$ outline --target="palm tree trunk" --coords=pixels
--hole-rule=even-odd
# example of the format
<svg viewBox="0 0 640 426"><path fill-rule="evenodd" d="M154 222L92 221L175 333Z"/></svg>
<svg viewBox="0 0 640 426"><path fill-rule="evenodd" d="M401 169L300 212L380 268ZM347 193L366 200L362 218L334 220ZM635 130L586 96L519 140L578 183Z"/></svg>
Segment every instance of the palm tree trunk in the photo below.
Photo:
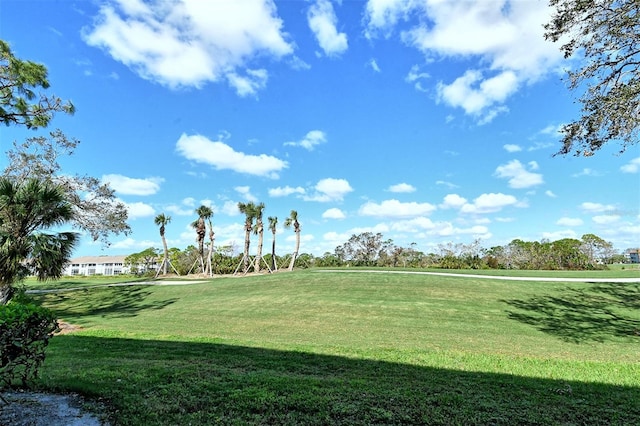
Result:
<svg viewBox="0 0 640 426"><path fill-rule="evenodd" d="M275 249L276 245L275 232L273 235L272 248L272 252L271 267L272 271L276 271L277 269L276 254Z"/></svg>
<svg viewBox="0 0 640 426"><path fill-rule="evenodd" d="M258 236L259 236L257 249L257 253L255 261L254 268L255 272L259 272L260 270L260 264L262 256L263 240L263 227L261 223L258 226Z"/></svg>
<svg viewBox="0 0 640 426"><path fill-rule="evenodd" d="M247 225L245 228L245 236L244 257L244 268L243 272L247 274L249 267L249 257L250 241L251 225Z"/></svg>
<svg viewBox="0 0 640 426"><path fill-rule="evenodd" d="M168 249L165 237L166 236L162 235L162 240L164 252L163 267L163 274L166 275L168 270Z"/></svg>
<svg viewBox="0 0 640 426"><path fill-rule="evenodd" d="M290 260L289 270L292 271L294 267L295 262L297 258L300 244L300 231L301 230L297 229L295 230L296 236L296 244L294 253L292 255L291 262Z"/></svg>
<svg viewBox="0 0 640 426"><path fill-rule="evenodd" d="M207 267L209 275L213 275L212 268L212 260L214 248L214 233L212 229L211 229L209 234L210 238L210 245L208 253Z"/></svg>

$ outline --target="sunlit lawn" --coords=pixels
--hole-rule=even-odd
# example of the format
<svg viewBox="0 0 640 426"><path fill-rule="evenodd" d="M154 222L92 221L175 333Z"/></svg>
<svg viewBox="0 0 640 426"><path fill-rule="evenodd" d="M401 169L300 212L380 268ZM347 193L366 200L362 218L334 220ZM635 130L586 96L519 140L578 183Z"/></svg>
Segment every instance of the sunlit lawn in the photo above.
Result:
<svg viewBox="0 0 640 426"><path fill-rule="evenodd" d="M83 331L53 338L38 386L49 389L77 391L107 402L113 424L602 424L630 424L640 418L640 284L538 282L401 274L327 272L313 270L260 276L214 278L203 284L96 288L37 296L65 321L84 327Z"/></svg>

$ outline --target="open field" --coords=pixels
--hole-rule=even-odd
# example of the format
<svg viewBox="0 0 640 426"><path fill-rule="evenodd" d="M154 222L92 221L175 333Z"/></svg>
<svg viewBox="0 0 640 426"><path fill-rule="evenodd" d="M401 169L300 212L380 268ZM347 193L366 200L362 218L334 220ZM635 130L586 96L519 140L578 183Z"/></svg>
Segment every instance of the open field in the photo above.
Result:
<svg viewBox="0 0 640 426"><path fill-rule="evenodd" d="M108 403L114 424L602 424L633 424L640 416L640 283L515 281L410 274L336 273L313 270L258 276L215 278L201 284L166 286L101 287L36 296L66 321L84 328L78 332L53 338L38 386L47 390L79 392ZM612 279L624 271L605 271Z"/></svg>

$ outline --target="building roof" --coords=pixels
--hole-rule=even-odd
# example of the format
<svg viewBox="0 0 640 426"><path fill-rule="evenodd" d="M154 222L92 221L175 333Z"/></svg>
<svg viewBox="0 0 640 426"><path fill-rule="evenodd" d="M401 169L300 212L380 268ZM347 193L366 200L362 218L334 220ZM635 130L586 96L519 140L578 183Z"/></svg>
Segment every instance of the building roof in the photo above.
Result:
<svg viewBox="0 0 640 426"><path fill-rule="evenodd" d="M124 263L124 259L128 256L123 255L113 256L108 256L104 255L102 256L85 256L74 258L69 260L69 264L85 264L90 263L94 264L117 263Z"/></svg>

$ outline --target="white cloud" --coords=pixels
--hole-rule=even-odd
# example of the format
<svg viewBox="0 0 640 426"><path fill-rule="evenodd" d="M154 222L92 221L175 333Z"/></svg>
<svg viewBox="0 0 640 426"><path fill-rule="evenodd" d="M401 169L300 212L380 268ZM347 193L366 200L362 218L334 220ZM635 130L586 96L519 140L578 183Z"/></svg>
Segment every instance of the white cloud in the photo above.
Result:
<svg viewBox="0 0 640 426"><path fill-rule="evenodd" d="M449 194L444 197L443 202L440 206L441 208L446 209L452 208L455 209L459 209L467 203L467 199L462 197L457 194Z"/></svg>
<svg viewBox="0 0 640 426"><path fill-rule="evenodd" d="M193 215L195 208L195 198L189 197L182 200L181 205L172 204L166 207L165 210L176 215L181 216Z"/></svg>
<svg viewBox="0 0 640 426"><path fill-rule="evenodd" d="M444 186L450 189L460 188L459 187L459 185L446 181L438 180L437 182L436 180L436 185Z"/></svg>
<svg viewBox="0 0 640 426"><path fill-rule="evenodd" d="M427 215L436 210L436 206L428 203L407 202L405 203L404 203L394 199L390 200L386 200L379 204L372 202L368 202L361 206L358 213L363 216L369 216L391 218L409 218Z"/></svg>
<svg viewBox="0 0 640 426"><path fill-rule="evenodd" d="M186 158L193 161L210 165L218 170L231 170L240 173L267 177L275 179L279 177L278 172L288 167L288 163L275 157L264 154L256 155L251 155L236 151L228 145L219 141L212 141L205 137L200 135L190 135L182 134L177 143L176 148L179 153Z"/></svg>
<svg viewBox="0 0 640 426"><path fill-rule="evenodd" d="M142 179L132 178L117 174L108 174L102 176L102 182L107 184L118 193L128 195L139 195L141 196L152 195L158 192L160 188L160 184L165 180L159 177L153 177Z"/></svg>
<svg viewBox="0 0 640 426"><path fill-rule="evenodd" d="M342 201L345 195L354 190L350 185L347 180L343 179L326 178L319 181L315 187L316 193L311 196L306 196L303 198L307 201L327 202L332 201Z"/></svg>
<svg viewBox="0 0 640 426"><path fill-rule="evenodd" d="M266 56L277 60L293 53L293 44L287 41L287 35L282 30L283 22L277 15L275 3L271 0L235 0L231 2L221 1L180 0L173 2L154 2L150 4L136 1L111 1L102 5L93 25L82 29L86 44L103 49L115 60L124 64L141 77L171 87L199 87L208 82L217 82L226 79L242 96L261 88L266 79L266 70L247 70L246 66L255 56Z"/></svg>
<svg viewBox="0 0 640 426"><path fill-rule="evenodd" d="M343 243L349 240L350 237L355 234L356 235L367 232L376 233L380 233L384 234L389 232L390 230L389 226L383 223L368 227L357 227L346 230L345 232L339 233L332 231L323 234L323 239L326 241L332 242L335 246Z"/></svg>
<svg viewBox="0 0 640 426"><path fill-rule="evenodd" d="M601 225L609 225L617 222L621 219L619 215L599 215L597 216L592 217L593 222L594 222Z"/></svg>
<svg viewBox="0 0 640 426"><path fill-rule="evenodd" d="M547 239L551 241L555 241L568 238L576 238L577 235L575 231L571 230L561 230L563 231L548 232L544 232L542 233L542 237L543 239Z"/></svg>
<svg viewBox="0 0 640 426"><path fill-rule="evenodd" d="M327 141L326 135L323 131L317 130L310 130L306 135L301 141L293 142L295 141L287 142L283 145L287 146L299 146L311 151L318 145Z"/></svg>
<svg viewBox="0 0 640 426"><path fill-rule="evenodd" d="M265 88L268 78L268 74L266 70L260 69L253 70L248 68L243 76L235 72L231 72L227 74L227 78L229 85L236 89L237 94L243 97L256 94L260 90Z"/></svg>
<svg viewBox="0 0 640 426"><path fill-rule="evenodd" d="M615 210L615 206L611 205L605 205L600 203L586 202L585 202L580 205L581 209L586 212L591 213L600 213Z"/></svg>
<svg viewBox="0 0 640 426"><path fill-rule="evenodd" d="M533 173L525 169L525 167L517 160L513 160L506 164L498 166L495 172L495 175L500 178L508 178L509 186L516 189L523 188L527 188L544 183L542 175L537 173ZM538 168L537 163L533 162L529 162L529 168L535 170Z"/></svg>
<svg viewBox="0 0 640 426"><path fill-rule="evenodd" d="M583 220L579 218L575 218L563 217L556 221L556 225L569 227L580 226L584 224Z"/></svg>
<svg viewBox="0 0 640 426"><path fill-rule="evenodd" d="M565 126L562 124L551 124L540 130L539 133L543 135L548 135L556 137L560 136L561 134L562 128Z"/></svg>
<svg viewBox="0 0 640 426"><path fill-rule="evenodd" d="M583 168L583 170L582 171L578 173L572 174L572 177L591 176L598 177L596 176L601 176L601 174L589 168Z"/></svg>
<svg viewBox="0 0 640 426"><path fill-rule="evenodd" d="M313 241L315 238L312 234L307 233L303 233L300 237L302 243L307 242ZM296 241L297 237L295 235L289 234L285 239L285 241L290 242L292 243Z"/></svg>
<svg viewBox="0 0 640 426"><path fill-rule="evenodd" d="M311 65L310 65L297 56L293 56L289 61L289 65L292 69L301 71L302 70L307 70L311 69Z"/></svg>
<svg viewBox="0 0 640 426"><path fill-rule="evenodd" d="M118 241L110 245L111 248L116 249L133 249L137 248L144 249L151 247L157 247L159 242L146 240L138 241L131 238L125 238L124 240Z"/></svg>
<svg viewBox="0 0 640 426"><path fill-rule="evenodd" d="M416 90L423 92L427 91L421 82L430 78L430 74L426 72L421 71L420 66L414 64L405 78L406 83L413 83Z"/></svg>
<svg viewBox="0 0 640 426"><path fill-rule="evenodd" d="M475 69L469 69L449 83L439 82L437 86L438 99L454 107L462 107L466 113L475 116L481 124L488 122L507 109L502 104L522 86L535 81L556 68L562 57L558 47L543 38L543 24L550 21L552 10L546 2L517 1L513 2L476 0L458 1L425 0L420 1L386 0L368 0L365 12L365 36L371 39L379 35L389 37L398 27L402 40L423 52L428 61L444 57L466 60L478 60Z"/></svg>
<svg viewBox="0 0 640 426"><path fill-rule="evenodd" d="M365 32L366 38L374 38L380 33L388 37L393 30L393 28L402 18L406 18L411 10L414 6L413 2L402 0L368 0L365 11L365 21L367 25Z"/></svg>
<svg viewBox="0 0 640 426"><path fill-rule="evenodd" d="M224 203L221 211L227 215L230 216L236 216L240 214L240 213L237 207L237 203L229 200Z"/></svg>
<svg viewBox="0 0 640 426"><path fill-rule="evenodd" d="M377 62L373 57L368 63L368 64L375 72L380 73L381 71L381 70Z"/></svg>
<svg viewBox="0 0 640 426"><path fill-rule="evenodd" d="M518 146L520 145L512 144L506 144L502 146L507 152L512 153L518 152L522 151L522 147Z"/></svg>
<svg viewBox="0 0 640 426"><path fill-rule="evenodd" d="M335 56L345 52L348 48L348 43L346 33L339 33L336 28L337 20L332 3L328 0L317 0L310 8L307 15L308 23L325 55L330 56Z"/></svg>
<svg viewBox="0 0 640 426"><path fill-rule="evenodd" d="M481 225L477 225L467 228L459 228L454 226L448 222L439 222L430 233L430 234L447 237L449 236L464 235L471 235L475 238L485 239L489 239L491 236L491 234L486 226Z"/></svg>
<svg viewBox="0 0 640 426"><path fill-rule="evenodd" d="M551 198L557 198L557 196L554 192L550 190L546 190L545 192L545 196L546 195Z"/></svg>
<svg viewBox="0 0 640 426"><path fill-rule="evenodd" d="M271 188L268 191L269 196L274 197L281 197L288 196L294 194L305 194L305 189L301 187L294 187L287 186L283 187Z"/></svg>
<svg viewBox="0 0 640 426"><path fill-rule="evenodd" d="M145 203L141 202L136 202L132 203L125 203L128 213L128 218L132 220L145 217L150 217L155 216L156 212L153 207Z"/></svg>
<svg viewBox="0 0 640 426"><path fill-rule="evenodd" d="M496 222L505 223L510 223L515 221L515 218L509 217L498 217L494 219Z"/></svg>
<svg viewBox="0 0 640 426"><path fill-rule="evenodd" d="M463 205L460 211L463 213L477 214L497 212L508 206L517 205L519 201L513 196L500 193L485 193L476 198L472 204L468 203Z"/></svg>
<svg viewBox="0 0 640 426"><path fill-rule="evenodd" d="M234 187L234 189L237 193L241 195L244 200L251 202L257 202L258 200L250 191L250 187L248 186L238 186Z"/></svg>
<svg viewBox="0 0 640 426"><path fill-rule="evenodd" d="M463 76L459 77L450 84L445 84L440 81L437 85L437 99L451 106L463 108L467 114L476 116L482 125L491 121L500 113L509 111L505 106L493 106L502 103L518 89L518 81L515 73L508 71L502 72L490 78L485 78L483 72L476 70L467 70Z"/></svg>
<svg viewBox="0 0 640 426"><path fill-rule="evenodd" d="M620 167L620 170L625 173L638 173L640 170L640 157L637 157L626 164Z"/></svg>
<svg viewBox="0 0 640 426"><path fill-rule="evenodd" d="M343 211L337 208L330 208L323 213L322 216L323 219L344 219L346 216Z"/></svg>
<svg viewBox="0 0 640 426"><path fill-rule="evenodd" d="M399 184L391 185L388 189L389 192L400 193L411 193L416 191L415 187L409 184L405 183L401 183Z"/></svg>
<svg viewBox="0 0 640 426"><path fill-rule="evenodd" d="M392 230L401 232L414 233L426 230L432 230L436 225L429 218L422 216L406 220L397 220L392 223L391 228Z"/></svg>

